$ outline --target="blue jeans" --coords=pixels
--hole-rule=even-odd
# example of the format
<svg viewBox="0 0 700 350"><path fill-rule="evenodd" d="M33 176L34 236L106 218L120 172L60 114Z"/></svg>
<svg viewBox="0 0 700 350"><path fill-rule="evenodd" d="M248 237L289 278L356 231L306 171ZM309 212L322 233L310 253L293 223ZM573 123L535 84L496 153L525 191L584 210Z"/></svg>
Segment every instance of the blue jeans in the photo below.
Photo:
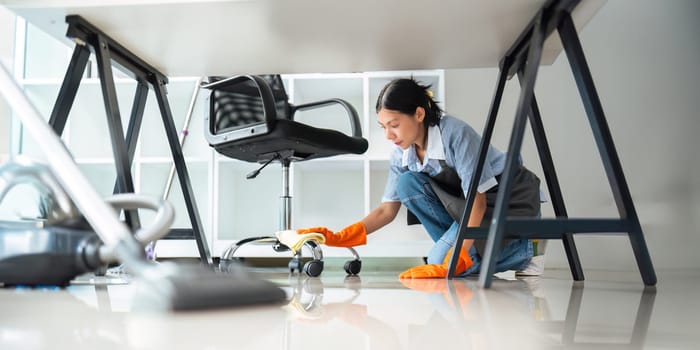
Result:
<svg viewBox="0 0 700 350"><path fill-rule="evenodd" d="M417 172L405 172L398 178L397 191L401 201L422 223L431 238L435 243L428 255L427 260L428 264L442 264L448 250L452 248L457 237L459 227L459 223L450 216L435 193L430 183L428 174ZM532 242L527 239L511 240L500 252L496 266L496 272L511 270L521 270L526 268L533 254ZM481 265L481 257L473 245L469 251L473 264L462 276L479 272Z"/></svg>

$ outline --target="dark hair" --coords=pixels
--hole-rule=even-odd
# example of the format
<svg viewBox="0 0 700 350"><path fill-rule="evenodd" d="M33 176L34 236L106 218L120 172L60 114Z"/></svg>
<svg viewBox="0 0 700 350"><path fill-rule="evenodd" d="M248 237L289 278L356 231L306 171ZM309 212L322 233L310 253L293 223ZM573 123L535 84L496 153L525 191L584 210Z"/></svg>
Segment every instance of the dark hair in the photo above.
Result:
<svg viewBox="0 0 700 350"><path fill-rule="evenodd" d="M383 109L394 110L405 114L414 115L417 107L423 107L425 111L425 116L424 123L425 127L438 125L443 112L431 95L430 89L431 85L423 85L418 82L413 77L407 78L396 79L387 84L380 92L376 104L376 113Z"/></svg>

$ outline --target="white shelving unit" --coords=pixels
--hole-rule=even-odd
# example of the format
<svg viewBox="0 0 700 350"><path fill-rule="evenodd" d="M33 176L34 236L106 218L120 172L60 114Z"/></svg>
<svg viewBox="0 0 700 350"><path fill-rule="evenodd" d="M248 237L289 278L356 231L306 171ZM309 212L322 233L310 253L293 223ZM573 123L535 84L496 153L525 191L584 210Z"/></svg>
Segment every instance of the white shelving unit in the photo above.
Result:
<svg viewBox="0 0 700 350"><path fill-rule="evenodd" d="M444 74L442 70L338 74L304 74L282 75L292 104L300 104L331 98L342 98L353 105L361 118L363 135L371 144L364 155L345 155L296 163L292 164L292 227L326 226L333 230L338 230L360 219L380 203L388 171L388 159L392 145L385 138L383 131L376 122L375 103L381 88L392 79L412 76L426 84L430 84L438 100L444 101ZM279 217L281 185L281 173L279 165L267 167L255 180L245 180L245 174L255 169L258 165L229 159L216 154L214 158L214 185L218 192L212 204L214 209L213 254L217 255L241 238L267 235L279 229ZM369 237L369 245L356 248L362 256L423 256L432 244L420 225L410 226L405 225L405 208L395 221ZM296 120L318 127L332 128L350 134L350 125L345 111L338 106L311 111L301 111L296 116ZM250 245L238 250L242 256L280 256L267 246ZM344 249L325 247L325 256L345 256L349 253Z"/></svg>
<svg viewBox="0 0 700 350"><path fill-rule="evenodd" d="M386 140L383 131L376 122L375 103L381 88L392 79L412 76L423 83L431 85L437 99L444 103L444 72L440 70L331 74L304 74L282 75L292 104L300 104L330 98L343 98L355 107L361 119L363 135L369 142L369 149L364 155L347 155L296 163L291 168L293 227L325 226L336 231L360 219L380 203L388 171L388 159L392 144ZM278 164L271 164L254 180L246 180L245 175L260 165L226 158L213 151L204 140L203 119L208 110L208 91L203 90L199 93L183 150L200 217L213 256L219 256L223 250L242 238L269 235L279 229L280 195L282 190L281 169ZM116 175L99 80L87 77L81 84L62 138L92 185L104 196L112 194ZM71 51L30 25L27 29L26 56L22 84L39 111L48 119L62 82ZM151 90L148 97L132 171L136 192L157 196L162 196L172 160L155 97ZM369 244L358 249L361 256L424 256L432 244L420 225L408 227L405 223L405 211L403 208L396 221L369 237ZM344 109L338 105L311 111L298 112L296 120L318 127L331 128L350 134L350 124ZM168 96L176 126L181 128L197 79L193 77L175 77L168 84ZM127 126L136 85L133 80L117 76L115 80L123 128ZM198 257L195 241L162 240L157 244L157 254L162 257ZM176 211L175 228L191 228L178 180L176 175L169 198ZM280 256L268 246L249 245L239 251L242 256ZM31 140L20 132L13 136L20 138L21 153L40 159L44 158ZM58 56L50 66L42 66L36 57L40 54ZM325 256L348 255L346 249L324 248ZM142 224L147 225L152 219L152 213L143 210L141 216Z"/></svg>

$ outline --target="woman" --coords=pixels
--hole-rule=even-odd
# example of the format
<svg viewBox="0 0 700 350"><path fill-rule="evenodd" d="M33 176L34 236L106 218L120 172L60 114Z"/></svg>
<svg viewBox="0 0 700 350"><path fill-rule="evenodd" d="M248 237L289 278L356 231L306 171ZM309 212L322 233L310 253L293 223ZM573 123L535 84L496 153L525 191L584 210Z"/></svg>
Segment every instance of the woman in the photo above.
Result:
<svg viewBox="0 0 700 350"><path fill-rule="evenodd" d="M394 220L402 204L422 223L435 244L427 256L427 265L418 266L402 272L400 278L437 278L446 276L450 256L449 252L457 236L459 224L465 204L465 199L477 160L481 137L464 121L444 114L442 110L433 99L429 86L422 85L412 79L397 79L386 85L379 94L376 106L378 122L385 131L387 139L396 145L391 156L389 174L381 204L364 218L338 232L333 232L324 227L320 227L298 230L298 233L320 232L326 237L326 245L348 247L365 244L367 236ZM490 146L468 222L469 227L485 226L489 224L493 209L500 176L504 169L506 154ZM508 216L538 216L540 208L539 179L522 165L515 175ZM520 270L527 266L533 254L532 242L525 239L504 241L495 271ZM455 274L466 275L479 272L484 240L465 239Z"/></svg>

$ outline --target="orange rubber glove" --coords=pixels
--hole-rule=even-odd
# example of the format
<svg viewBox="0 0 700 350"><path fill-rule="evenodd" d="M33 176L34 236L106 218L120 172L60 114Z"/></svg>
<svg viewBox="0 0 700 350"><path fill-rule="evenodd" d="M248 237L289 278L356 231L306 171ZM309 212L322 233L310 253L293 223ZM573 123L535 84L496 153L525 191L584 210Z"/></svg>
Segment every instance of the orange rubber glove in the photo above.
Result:
<svg viewBox="0 0 700 350"><path fill-rule="evenodd" d="M430 264L417 266L409 269L403 272L398 276L402 279L409 278L443 278L447 276L448 269L451 256L452 248L447 253L442 264ZM456 268L455 269L455 276L465 272L473 263L469 255L463 247L460 252Z"/></svg>
<svg viewBox="0 0 700 350"><path fill-rule="evenodd" d="M359 221L335 233L327 228L325 227L314 227L306 229L301 229L297 230L297 234L303 234L315 232L323 234L325 237L325 244L329 246L340 247L352 247L366 244L367 240L367 232L363 223Z"/></svg>

